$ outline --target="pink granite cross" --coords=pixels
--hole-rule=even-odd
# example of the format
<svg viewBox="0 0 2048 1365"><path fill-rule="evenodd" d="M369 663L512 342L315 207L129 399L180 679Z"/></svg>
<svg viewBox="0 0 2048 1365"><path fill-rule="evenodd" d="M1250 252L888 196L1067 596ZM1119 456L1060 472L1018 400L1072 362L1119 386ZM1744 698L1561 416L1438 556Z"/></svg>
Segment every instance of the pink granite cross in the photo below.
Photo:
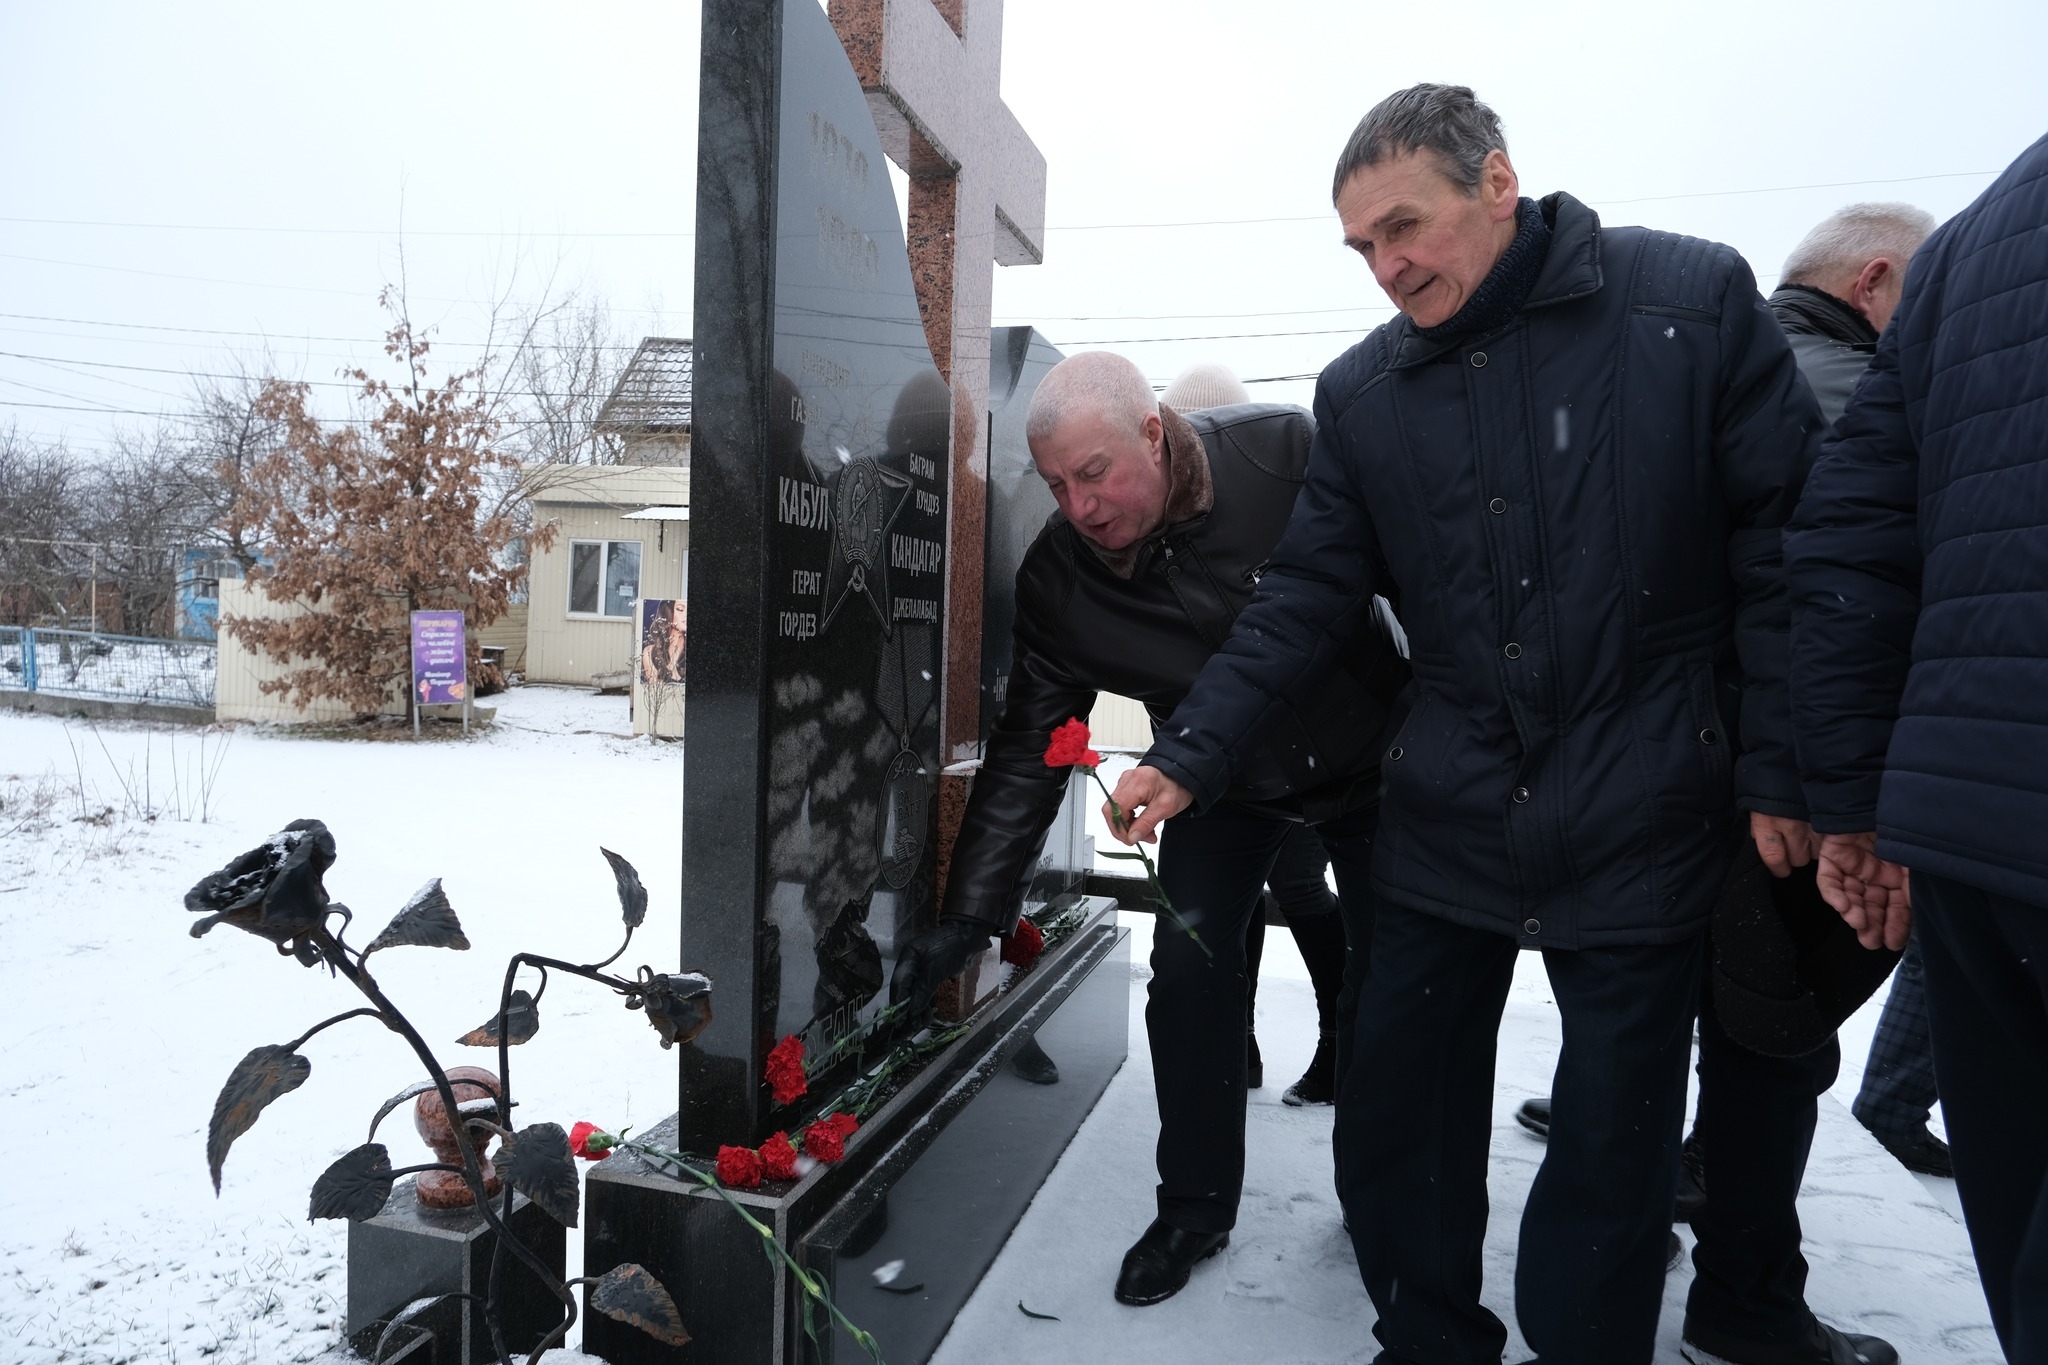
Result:
<svg viewBox="0 0 2048 1365"><path fill-rule="evenodd" d="M941 726L945 761L974 758L978 753L990 346L994 265L1038 264L1042 259L1046 161L999 96L1003 0L830 0L828 12L865 92L886 152L910 177L907 245L924 327L936 366L952 385L953 419L948 594L944 649L946 680Z"/></svg>

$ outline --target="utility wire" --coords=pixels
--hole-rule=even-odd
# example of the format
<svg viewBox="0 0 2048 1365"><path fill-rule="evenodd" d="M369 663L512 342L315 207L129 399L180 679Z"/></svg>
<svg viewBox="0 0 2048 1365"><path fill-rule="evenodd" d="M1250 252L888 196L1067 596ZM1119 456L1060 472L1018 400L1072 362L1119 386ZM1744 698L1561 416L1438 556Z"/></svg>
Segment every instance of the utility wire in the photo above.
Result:
<svg viewBox="0 0 2048 1365"><path fill-rule="evenodd" d="M533 237L568 237L598 239L690 239L695 231L527 231L444 229L435 230L235 224L154 223L13 216L0 216L0 222L30 225L107 228L164 231L241 232L304 235L325 235L518 238ZM1912 176L1617 198L1588 197L1587 203L1623 205L1717 197L1732 197L1915 182L1994 175L1995 171L1936 173ZM1047 224L1046 231L1101 231L1197 228L1330 221L1329 211L1315 214L1253 218L1080 224Z"/></svg>

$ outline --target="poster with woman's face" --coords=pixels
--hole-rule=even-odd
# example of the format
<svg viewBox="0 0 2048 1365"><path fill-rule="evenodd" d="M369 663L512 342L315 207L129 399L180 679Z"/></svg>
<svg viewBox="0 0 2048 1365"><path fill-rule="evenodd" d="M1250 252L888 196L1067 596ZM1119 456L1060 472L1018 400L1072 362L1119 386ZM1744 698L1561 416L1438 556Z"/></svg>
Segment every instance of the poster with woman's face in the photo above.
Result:
<svg viewBox="0 0 2048 1365"><path fill-rule="evenodd" d="M681 685L686 682L686 602L678 600L643 599L641 606L640 678L644 686L652 687L660 684Z"/></svg>

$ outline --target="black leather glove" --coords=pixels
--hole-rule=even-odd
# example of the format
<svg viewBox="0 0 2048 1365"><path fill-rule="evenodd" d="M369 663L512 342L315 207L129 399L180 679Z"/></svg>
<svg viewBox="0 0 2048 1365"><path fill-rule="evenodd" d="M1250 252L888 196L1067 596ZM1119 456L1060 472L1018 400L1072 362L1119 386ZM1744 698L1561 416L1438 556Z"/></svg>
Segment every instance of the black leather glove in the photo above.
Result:
<svg viewBox="0 0 2048 1365"><path fill-rule="evenodd" d="M911 1014L921 1014L929 1008L935 992L943 982L961 972L974 955L986 949L995 931L984 922L968 919L949 919L912 939L900 955L891 980L890 997L892 1006L908 1003Z"/></svg>

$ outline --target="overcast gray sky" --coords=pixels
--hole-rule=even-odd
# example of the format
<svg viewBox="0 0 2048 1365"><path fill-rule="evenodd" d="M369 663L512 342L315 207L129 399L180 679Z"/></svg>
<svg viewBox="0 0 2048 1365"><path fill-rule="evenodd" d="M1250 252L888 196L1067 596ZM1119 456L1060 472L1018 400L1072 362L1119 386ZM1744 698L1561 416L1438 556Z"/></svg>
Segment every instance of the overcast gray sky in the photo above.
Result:
<svg viewBox="0 0 2048 1365"><path fill-rule="evenodd" d="M379 287L397 278L402 214L407 281L418 318L438 325L449 359L473 356L489 299L579 289L605 295L633 331L689 332L698 9L686 0L659 3L55 4L0 0L0 388L0 422L100 449L114 426L180 407L189 372L268 350L283 370L317 381L377 356ZM997 271L997 321L1036 323L1060 346L1124 349L1161 383L1195 360L1223 359L1248 378L1311 374L1390 311L1361 265L1341 248L1326 192L1333 157L1359 115L1386 92L1422 79L1469 83L1502 114L1526 193L1568 188L1614 222L1640 222L1732 242L1769 288L1786 250L1821 215L1853 199L1906 199L1946 218L2048 127L2048 5L2037 0L1871 3L1380 4L1343 0L1008 0L1003 92L1050 162L1046 264ZM1259 396L1307 402L1308 382L1261 385Z"/></svg>

